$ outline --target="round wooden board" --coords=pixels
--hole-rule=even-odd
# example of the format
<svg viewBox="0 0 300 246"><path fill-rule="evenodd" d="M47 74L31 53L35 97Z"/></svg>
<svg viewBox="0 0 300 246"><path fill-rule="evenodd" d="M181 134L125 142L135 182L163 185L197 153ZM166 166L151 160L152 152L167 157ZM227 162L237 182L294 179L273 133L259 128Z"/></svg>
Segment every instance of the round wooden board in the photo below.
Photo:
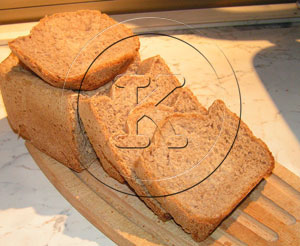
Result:
<svg viewBox="0 0 300 246"><path fill-rule="evenodd" d="M57 189L80 213L108 237L119 245L135 245L139 246L170 245L178 246L213 245L300 245L300 178L277 163L272 175L258 185L254 190L214 232L205 242L197 243L192 240L189 234L185 233L174 221L161 222L144 203L136 197L130 196L114 191L97 181L96 177L114 187L118 187L123 190L128 188L106 175L98 161L94 162L88 170L78 173L72 171L60 163L38 150L27 141L26 147L42 171Z"/></svg>

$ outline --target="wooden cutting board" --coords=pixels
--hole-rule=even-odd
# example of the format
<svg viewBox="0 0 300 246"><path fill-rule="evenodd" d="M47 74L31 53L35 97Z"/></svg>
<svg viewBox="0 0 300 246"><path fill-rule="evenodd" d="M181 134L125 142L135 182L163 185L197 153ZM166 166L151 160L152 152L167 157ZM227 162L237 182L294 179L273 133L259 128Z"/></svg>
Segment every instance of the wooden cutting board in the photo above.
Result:
<svg viewBox="0 0 300 246"><path fill-rule="evenodd" d="M26 147L42 171L63 196L86 218L108 237L119 245L157 246L162 245L187 246L204 245L252 245L256 246L269 245L300 245L300 178L277 163L272 175L261 182L223 222L208 239L201 243L197 243L192 240L189 234L185 233L174 221L162 222L137 198L114 191L97 181L96 177L115 187L125 190L127 187L107 176L97 161L86 171L76 173L38 150L26 141Z"/></svg>

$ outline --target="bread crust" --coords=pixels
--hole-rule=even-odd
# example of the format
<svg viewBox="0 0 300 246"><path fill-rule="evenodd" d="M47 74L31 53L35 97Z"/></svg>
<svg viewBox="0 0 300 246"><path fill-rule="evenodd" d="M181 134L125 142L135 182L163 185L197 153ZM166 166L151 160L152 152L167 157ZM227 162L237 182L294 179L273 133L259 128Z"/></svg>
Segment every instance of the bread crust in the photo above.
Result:
<svg viewBox="0 0 300 246"><path fill-rule="evenodd" d="M29 139L29 137L24 126L25 108L26 108L25 103L21 94L22 93L21 88L16 88L13 83L8 83L6 79L6 74L10 72L12 68L18 65L19 61L17 57L13 55L9 55L0 65L0 84L2 96L6 110L6 111L9 116L8 121L13 131L20 136L25 139Z"/></svg>

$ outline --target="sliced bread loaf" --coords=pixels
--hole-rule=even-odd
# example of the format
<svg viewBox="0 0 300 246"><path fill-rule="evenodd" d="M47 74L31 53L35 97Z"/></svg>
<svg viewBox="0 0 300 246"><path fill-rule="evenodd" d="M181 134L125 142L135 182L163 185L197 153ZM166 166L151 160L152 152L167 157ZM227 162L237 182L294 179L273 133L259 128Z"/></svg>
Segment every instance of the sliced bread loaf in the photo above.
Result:
<svg viewBox="0 0 300 246"><path fill-rule="evenodd" d="M14 131L31 142L36 147L50 156L74 170L79 172L90 165L97 157L86 136L84 130L81 129L77 115L77 93L69 90L63 90L50 86L35 75L21 66L16 56L12 54L1 64L1 90L9 121Z"/></svg>
<svg viewBox="0 0 300 246"><path fill-rule="evenodd" d="M151 146L143 151L142 155L135 164L135 173L145 186L152 196L165 196L156 199L161 205L185 231L190 233L196 241L203 241L216 227L259 182L262 178L270 173L274 166L274 158L265 144L254 136L245 123L241 122L239 127L239 118L227 108L223 102L218 100L210 107L207 114L175 114L164 119L154 133ZM184 136L188 139L188 144L185 148L173 149L168 147L172 142L173 133ZM239 129L236 141L235 139L238 127ZM232 150L228 153L233 143Z"/></svg>
<svg viewBox="0 0 300 246"><path fill-rule="evenodd" d="M139 67L137 75L125 75L120 77L113 85L108 96L95 96L91 98L80 101L79 109L81 118L90 140L94 148L100 159L103 156L110 160L112 165L136 192L139 196L148 196L150 195L139 180L134 176L133 169L133 164L142 153L141 147L147 146L148 142L154 131L155 127L151 124L158 122L168 115L177 111L184 111L207 112L187 88L179 88L162 101L163 98L176 87L181 87L181 84L171 72L161 57L157 56L143 61ZM171 217L160 206L155 199L149 198L142 198L145 202L161 219L165 220ZM142 130L143 136L137 136L134 130L136 127L136 119L140 119L145 114L153 120L139 123L146 124ZM114 178L116 173L108 173ZM177 98L183 101L178 103ZM182 108L181 104L187 106Z"/></svg>
<svg viewBox="0 0 300 246"><path fill-rule="evenodd" d="M64 88L79 89L81 82L86 71L97 55L116 42L124 38L124 40L114 45L105 51L95 62L87 74L83 82L81 90L93 90L108 82L118 74L123 73L132 62L138 53L139 47L139 42L138 37L126 38L134 34L122 24L119 24L108 16L97 11L89 10L81 10L76 12L59 13L43 18L38 25L33 28L28 36L20 37L10 42L9 46L14 54L27 66L45 81L56 87Z"/></svg>

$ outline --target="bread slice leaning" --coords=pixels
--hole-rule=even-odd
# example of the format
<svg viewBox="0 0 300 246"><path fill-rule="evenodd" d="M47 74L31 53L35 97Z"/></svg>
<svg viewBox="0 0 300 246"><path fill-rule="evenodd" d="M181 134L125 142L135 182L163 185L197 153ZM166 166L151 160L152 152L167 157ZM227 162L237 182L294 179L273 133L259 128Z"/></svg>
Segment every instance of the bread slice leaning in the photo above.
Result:
<svg viewBox="0 0 300 246"><path fill-rule="evenodd" d="M7 59L0 64L1 76L1 80L0 84L3 99L8 115L8 119L13 130L21 136L30 141L37 148L72 169L78 172L86 168L97 158L93 149L83 129L79 124L79 119L77 113L77 93L69 90L63 90L49 85L36 76L21 66L18 59L15 55L11 54Z"/></svg>
<svg viewBox="0 0 300 246"><path fill-rule="evenodd" d="M115 179L121 183L125 183L124 179L118 171L113 165L110 160L106 157L104 152L100 149L98 149L97 154L101 162L100 162L103 168L111 177ZM81 91L80 94L86 96L90 97L95 96L99 97L100 96L109 96L111 88L113 84L113 81L110 82L101 87L96 90L90 91ZM134 60L127 69L123 75L126 74L136 74L141 62L139 54L138 54Z"/></svg>
<svg viewBox="0 0 300 246"><path fill-rule="evenodd" d="M118 171L118 172L135 191L140 196L148 196L150 195L139 180L134 176L133 169L133 164L142 152L142 147L146 146L155 129L155 124L167 116L179 110L188 110L196 112L206 112L189 90L184 88L179 88L173 93L158 105L155 105L166 95L175 88L182 85L171 72L161 57L157 56L148 59L142 62L138 69L139 74L133 75L125 75L116 80L111 88L108 96L96 96L80 101L79 109L81 118L90 140L100 160L104 157L111 162L112 167ZM166 220L170 218L169 214L164 211L154 198L142 198L145 202L162 220ZM138 137L134 129L136 129L137 119L141 119L144 115L148 115L140 122L142 127L141 131L142 135ZM111 177L115 177L115 173L110 172L111 169L104 167ZM181 104L186 105L184 109L177 101L178 98L182 99Z"/></svg>
<svg viewBox="0 0 300 246"><path fill-rule="evenodd" d="M118 23L108 16L98 11L90 10L81 10L76 12L59 13L45 17L33 28L28 36L20 37L10 42L9 46L14 54L35 73L40 76L43 80L56 87L74 89L78 90L83 79L81 90L93 90L108 82L117 75L124 72L138 54L139 46L139 41L138 37L129 37L133 35L132 31L123 25ZM104 51L91 67L84 79L84 74L97 56Z"/></svg>
<svg viewBox="0 0 300 246"><path fill-rule="evenodd" d="M265 176L271 173L274 166L274 158L265 144L259 139L254 136L245 123L241 122L239 126L239 118L227 108L222 101L217 99L209 109L207 114L175 114L164 119L154 133L151 146L143 151L142 155L135 164L135 174L143 183L152 196L163 196L156 199L166 211L170 213L176 222L197 241L203 241L217 226L260 181ZM188 139L188 144L183 148L168 148L176 143L177 139L171 138L175 131L177 135L184 136ZM238 129L238 134L236 140L235 137Z"/></svg>

